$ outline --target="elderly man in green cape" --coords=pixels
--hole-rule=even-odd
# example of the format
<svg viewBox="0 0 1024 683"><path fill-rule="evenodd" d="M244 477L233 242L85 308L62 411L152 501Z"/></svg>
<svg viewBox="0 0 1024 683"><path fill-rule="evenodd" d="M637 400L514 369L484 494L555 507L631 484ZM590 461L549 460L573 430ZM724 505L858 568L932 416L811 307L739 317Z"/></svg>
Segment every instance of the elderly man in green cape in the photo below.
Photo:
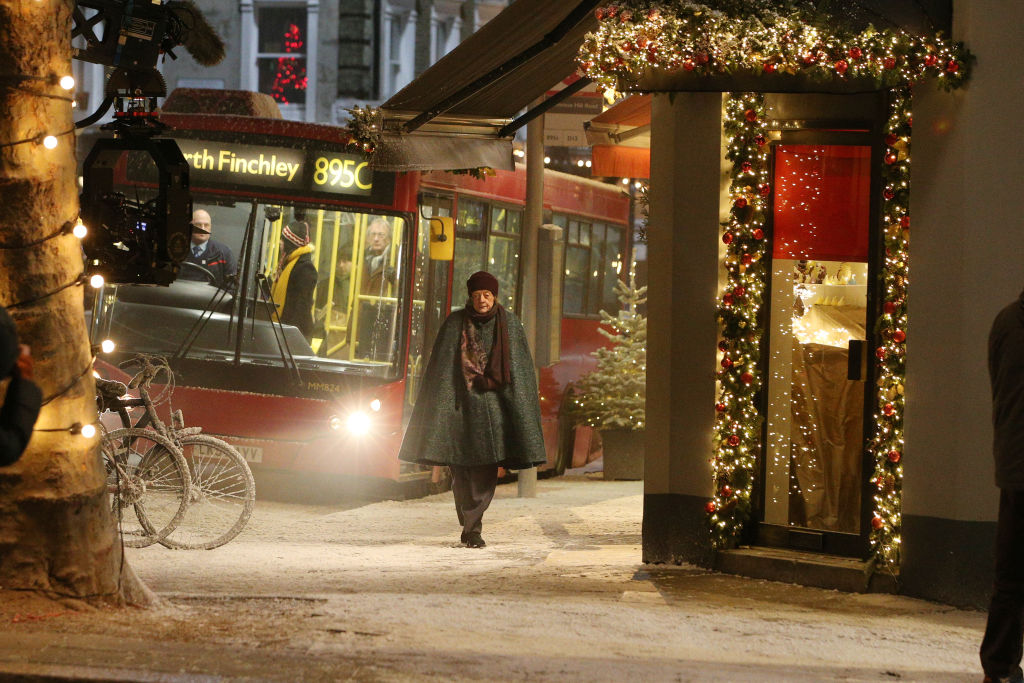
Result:
<svg viewBox="0 0 1024 683"><path fill-rule="evenodd" d="M448 465L451 471L456 510L462 529L461 542L468 547L481 548L486 545L481 535L483 515L494 496L499 466L512 470L526 469L546 461L540 418L539 399L533 362L521 322L496 301L499 283L492 274L482 271L473 274L467 282L469 298L465 307L450 314L439 331L399 457L404 461L433 466Z"/></svg>

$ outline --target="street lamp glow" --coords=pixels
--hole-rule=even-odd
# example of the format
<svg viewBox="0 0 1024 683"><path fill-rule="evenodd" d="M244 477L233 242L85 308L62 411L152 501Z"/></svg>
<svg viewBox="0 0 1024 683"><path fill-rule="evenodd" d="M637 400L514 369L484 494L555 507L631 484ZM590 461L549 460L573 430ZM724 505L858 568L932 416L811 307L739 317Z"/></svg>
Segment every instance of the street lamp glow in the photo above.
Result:
<svg viewBox="0 0 1024 683"><path fill-rule="evenodd" d="M103 287L105 281L102 275L96 274L90 277L90 284L93 288L98 289Z"/></svg>
<svg viewBox="0 0 1024 683"><path fill-rule="evenodd" d="M72 230L72 234L79 239L83 239L87 233L87 229L80 217Z"/></svg>
<svg viewBox="0 0 1024 683"><path fill-rule="evenodd" d="M69 91L73 89L75 85L75 81L73 77L69 75L66 75L60 78L59 83L60 87L65 90Z"/></svg>
<svg viewBox="0 0 1024 683"><path fill-rule="evenodd" d="M58 141L56 137L52 135L48 135L43 138L42 143L44 147L48 149L53 149L57 147Z"/></svg>
<svg viewBox="0 0 1024 683"><path fill-rule="evenodd" d="M104 339L101 343L101 348L102 352L108 354L114 351L116 345L114 341L110 339Z"/></svg>
<svg viewBox="0 0 1024 683"><path fill-rule="evenodd" d="M86 424L81 427L80 434L85 438L89 439L93 438L96 434L96 427L92 424Z"/></svg>

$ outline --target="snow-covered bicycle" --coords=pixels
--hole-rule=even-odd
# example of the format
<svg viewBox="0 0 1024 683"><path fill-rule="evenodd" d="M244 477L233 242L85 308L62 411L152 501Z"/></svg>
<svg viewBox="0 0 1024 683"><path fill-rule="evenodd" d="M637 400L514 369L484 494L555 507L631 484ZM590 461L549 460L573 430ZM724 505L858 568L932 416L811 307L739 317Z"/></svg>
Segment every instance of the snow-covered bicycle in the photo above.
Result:
<svg viewBox="0 0 1024 683"><path fill-rule="evenodd" d="M157 413L156 406L169 399L173 386L173 374L163 358L140 355L128 363L141 365L141 369L127 385L106 380L97 380L97 392L101 411L110 410L117 413L125 427L104 434L102 442L113 506L116 513L132 506L139 526L125 525L123 513L121 518L127 545L138 547L157 542L169 548L212 549L225 544L240 533L251 515L255 497L255 483L250 469L243 456L226 441L202 433L202 427L185 427L181 410L171 411L171 425L164 423ZM150 396L150 385L160 375L164 375L164 389L156 400ZM132 424L129 410L138 407L146 408L138 421ZM139 398L124 398L129 389L137 389Z"/></svg>

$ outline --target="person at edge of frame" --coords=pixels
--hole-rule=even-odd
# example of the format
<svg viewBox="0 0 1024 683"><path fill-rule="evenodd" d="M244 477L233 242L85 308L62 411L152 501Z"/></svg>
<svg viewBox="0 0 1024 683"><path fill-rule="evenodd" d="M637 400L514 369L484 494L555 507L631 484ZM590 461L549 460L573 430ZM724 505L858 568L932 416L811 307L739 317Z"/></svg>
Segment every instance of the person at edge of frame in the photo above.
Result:
<svg viewBox="0 0 1024 683"><path fill-rule="evenodd" d="M499 466L511 470L526 469L546 462L534 365L521 321L495 300L500 287L496 277L481 270L467 280L469 299L464 308L451 312L438 333L399 456L400 460L431 466L450 467L456 513L462 529L461 544L473 548L483 548L482 519L494 496Z"/></svg>
<svg viewBox="0 0 1024 683"><path fill-rule="evenodd" d="M995 555L995 577L986 628L980 649L980 658L986 683L1024 681L1024 673L1020 667L1024 645L1024 292L1018 299L1002 309L993 322L989 337L988 359L992 396L992 414L994 434L995 483L1000 490Z"/></svg>
<svg viewBox="0 0 1024 683"><path fill-rule="evenodd" d="M29 347L19 343L16 327L6 308L0 306L0 386L6 383L3 402L0 412L0 466L8 466L19 460L30 439L41 407L42 397L40 388L32 381L33 363Z"/></svg>

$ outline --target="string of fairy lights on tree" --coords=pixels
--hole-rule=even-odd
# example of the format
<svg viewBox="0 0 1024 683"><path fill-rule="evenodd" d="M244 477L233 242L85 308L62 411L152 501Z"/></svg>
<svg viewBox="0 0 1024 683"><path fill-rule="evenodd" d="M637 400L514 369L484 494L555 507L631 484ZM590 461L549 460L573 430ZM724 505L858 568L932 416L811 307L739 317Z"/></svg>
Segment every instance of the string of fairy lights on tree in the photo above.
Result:
<svg viewBox="0 0 1024 683"><path fill-rule="evenodd" d="M890 116L885 130L883 229L885 249L882 307L876 325L877 396L876 432L870 444L875 463L873 479L876 489L870 541L875 565L890 568L900 565L900 547L907 286L908 282L910 137L912 122L910 86L929 77L949 91L967 83L974 58L961 43L934 36L916 36L901 30L868 28L858 33L825 22L814 6L794 0L718 0L713 6L682 0L656 2L629 0L597 8L598 30L586 36L577 59L581 72L607 91L634 92L638 79L652 71L723 77L761 77L765 83L800 78L809 91L815 84L857 80L859 86L890 90ZM713 463L715 494L706 506L713 546L723 548L735 543L750 515L750 498L756 464L761 452L759 398L762 385L759 313L767 281L764 267L766 206L773 190L769 186L763 99L760 95L732 94L726 99L724 127L729 140L728 160L732 162L731 212L721 237L727 246L725 264L727 280L718 308L721 331Z"/></svg>
<svg viewBox="0 0 1024 683"><path fill-rule="evenodd" d="M726 100L724 126L729 143L726 156L732 163L730 194L731 205L729 219L722 224L722 240L726 247L724 263L727 278L719 302L717 319L720 326L718 392L713 441L714 447L713 468L715 495L705 506L714 547L723 547L734 541L750 515L754 474L761 448L761 417L757 398L763 385L760 367L762 331L759 314L765 291L766 218L771 192L763 94L731 94Z"/></svg>
<svg viewBox="0 0 1024 683"><path fill-rule="evenodd" d="M576 422L596 429L617 429L640 430L645 428L647 319L638 309L646 302L647 286L637 287L635 274L631 273L629 284L617 279L614 291L622 307L617 316L601 310L602 326L597 331L609 341L609 346L599 349L592 354L597 360L596 368L579 379L575 387L572 410Z"/></svg>

